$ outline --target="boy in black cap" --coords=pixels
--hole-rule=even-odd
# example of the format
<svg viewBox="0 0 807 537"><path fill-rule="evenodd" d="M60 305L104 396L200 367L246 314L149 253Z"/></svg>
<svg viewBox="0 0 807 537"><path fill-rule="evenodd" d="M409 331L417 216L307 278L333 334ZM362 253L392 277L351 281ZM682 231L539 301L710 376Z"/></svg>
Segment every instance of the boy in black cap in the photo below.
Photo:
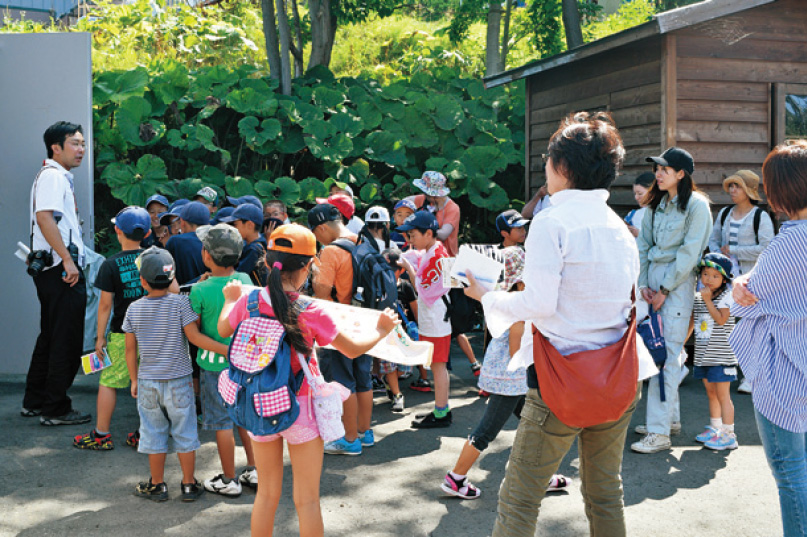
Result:
<svg viewBox="0 0 807 537"><path fill-rule="evenodd" d="M130 380L125 357L125 337L122 327L123 319L130 304L145 294L140 282L138 269L135 264L136 259L143 250L139 247L140 243L152 233L150 214L142 207L130 206L120 211L112 221L116 235L122 251L106 259L100 266L94 285L102 291L98 307L97 335L95 350L99 357L108 354L112 365L102 370L100 374L97 401L97 419L95 428L89 433L76 436L73 443L76 448L92 450L112 450L114 446L110 431L111 419L116 405L117 389L129 387ZM139 431L127 435L127 444L136 447L139 439ZM106 330L111 313L112 319L108 336Z"/></svg>
<svg viewBox="0 0 807 537"><path fill-rule="evenodd" d="M174 258L167 251L152 246L137 258L141 286L149 295L131 303L121 326L126 335L126 360L131 380L131 393L137 400L141 424L138 451L149 454L150 480L139 483L135 490L135 495L156 501L168 500L167 486L164 481L165 456L169 450L169 436L178 455L183 475L181 486L183 501L193 501L205 491L194 476L195 452L200 446L193 402L194 397L188 341L199 347L225 356L228 347L200 333L197 321L199 317L193 310L187 296L169 292L175 276Z"/></svg>
<svg viewBox="0 0 807 537"><path fill-rule="evenodd" d="M512 246L521 246L522 248L527 236L526 227L530 220L523 218L518 211L511 209L504 212L497 216L495 224L498 231L502 237L502 242L501 247L506 248Z"/></svg>

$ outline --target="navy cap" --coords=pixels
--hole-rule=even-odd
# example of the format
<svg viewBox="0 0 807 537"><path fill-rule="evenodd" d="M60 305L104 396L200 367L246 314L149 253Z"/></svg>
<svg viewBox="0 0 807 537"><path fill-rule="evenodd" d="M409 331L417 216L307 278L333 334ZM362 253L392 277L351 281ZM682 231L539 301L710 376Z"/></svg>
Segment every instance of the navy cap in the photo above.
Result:
<svg viewBox="0 0 807 537"><path fill-rule="evenodd" d="M522 227L528 224L529 220L522 217L522 216L518 211L511 209L504 212L497 216L495 223L498 232L509 231L513 228Z"/></svg>
<svg viewBox="0 0 807 537"><path fill-rule="evenodd" d="M439 228L439 227L436 217L431 213L422 209L407 217L402 225L397 227L397 231L410 231L414 229L425 230L431 229L436 232Z"/></svg>
<svg viewBox="0 0 807 537"><path fill-rule="evenodd" d="M136 229L140 229L146 232L151 228L151 221L149 213L143 208L138 206L130 206L121 210L111 221L117 227L125 234L132 234Z"/></svg>
<svg viewBox="0 0 807 537"><path fill-rule="evenodd" d="M166 197L162 195L158 194L154 194L147 199L145 205L146 209L152 202L156 202L161 204L168 208L170 205L170 203Z"/></svg>
<svg viewBox="0 0 807 537"><path fill-rule="evenodd" d="M171 217L179 218L180 216L179 212L181 208L178 208L176 212L172 212L168 211L169 212L160 213L159 218L158 216L160 225L166 226L172 223Z"/></svg>
<svg viewBox="0 0 807 537"><path fill-rule="evenodd" d="M260 229L263 223L263 211L248 202L237 206L230 215L219 219L220 222L225 223L233 222L238 220L251 221Z"/></svg>
<svg viewBox="0 0 807 537"><path fill-rule="evenodd" d="M246 196L236 197L227 196L226 199L232 206L236 207L240 206L244 204L249 204L253 205L257 207L263 212L263 205L261 201L256 196L250 195L244 195Z"/></svg>
<svg viewBox="0 0 807 537"><path fill-rule="evenodd" d="M208 207L200 202L191 201L185 204L181 207L179 216L183 220L192 224L199 225L205 225L209 224L210 214Z"/></svg>
<svg viewBox="0 0 807 537"><path fill-rule="evenodd" d="M223 219L228 217L235 211L235 207L230 206L219 209L215 216L211 221L211 225L215 225L219 223L224 221Z"/></svg>
<svg viewBox="0 0 807 537"><path fill-rule="evenodd" d="M683 170L692 175L694 172L694 160L690 153L683 149L676 147L671 147L666 150L658 157L647 157L645 161L654 163L661 166L668 166L678 171Z"/></svg>
<svg viewBox="0 0 807 537"><path fill-rule="evenodd" d="M187 199L178 199L170 205L168 212L175 213L178 217L180 214L180 208L191 201Z"/></svg>
<svg viewBox="0 0 807 537"><path fill-rule="evenodd" d="M333 205L326 203L322 203L314 206L308 213L307 217L309 226L312 230L321 224L333 221L341 221L342 216L338 208Z"/></svg>

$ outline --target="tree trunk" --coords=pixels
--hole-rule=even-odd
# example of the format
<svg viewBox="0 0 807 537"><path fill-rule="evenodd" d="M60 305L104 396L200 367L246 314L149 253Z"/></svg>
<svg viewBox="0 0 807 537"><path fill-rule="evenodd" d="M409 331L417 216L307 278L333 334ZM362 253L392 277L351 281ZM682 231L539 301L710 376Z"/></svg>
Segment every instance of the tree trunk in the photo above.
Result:
<svg viewBox="0 0 807 537"><path fill-rule="evenodd" d="M288 14L284 0L276 0L278 27L279 27L280 43L281 75L281 91L283 95L291 95L291 59L290 54L291 38L291 34L288 22Z"/></svg>
<svg viewBox="0 0 807 537"><path fill-rule="evenodd" d="M562 17L566 36L567 48L572 49L582 45L583 41L580 16L577 1L579 0L562 0Z"/></svg>
<svg viewBox="0 0 807 537"><path fill-rule="evenodd" d="M490 76L498 73L502 70L501 66L502 64L499 46L502 13L501 6L496 0L493 0L490 5L487 17L486 48L486 58L485 62L486 76Z"/></svg>
<svg viewBox="0 0 807 537"><path fill-rule="evenodd" d="M268 63L270 71L270 78L280 80L282 71L277 31L275 19L275 12L273 0L261 0L261 4L263 24L263 30Z"/></svg>
<svg viewBox="0 0 807 537"><path fill-rule="evenodd" d="M294 27L295 47L297 54L293 49L294 59L294 74L295 78L303 76L303 45L301 27L301 21L298 7L297 0L291 0L292 14L294 22Z"/></svg>
<svg viewBox="0 0 807 537"><path fill-rule="evenodd" d="M309 0L311 24L311 53L309 59L308 69L318 65L329 66L337 26L337 22L331 11L330 0Z"/></svg>
<svg viewBox="0 0 807 537"><path fill-rule="evenodd" d="M513 0L506 0L507 2L504 20L504 27L501 40L500 66L502 71L506 68L507 56L509 52L509 37L511 16Z"/></svg>

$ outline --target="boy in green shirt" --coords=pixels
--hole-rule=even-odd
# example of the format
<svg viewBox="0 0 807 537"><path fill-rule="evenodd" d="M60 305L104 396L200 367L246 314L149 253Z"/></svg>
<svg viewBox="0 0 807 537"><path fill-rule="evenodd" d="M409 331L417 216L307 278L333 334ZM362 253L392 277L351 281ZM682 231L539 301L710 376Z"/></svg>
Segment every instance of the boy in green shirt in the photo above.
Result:
<svg viewBox="0 0 807 537"><path fill-rule="evenodd" d="M219 373L228 367L227 357L199 348L196 362L201 367L201 377L202 429L216 431L216 441L223 472L211 479L203 481L205 489L211 492L232 497L240 496L243 484L257 488L257 475L249 436L243 428L237 428L247 456L248 467L236 479L235 466L235 441L232 422L217 389ZM246 285L253 284L248 275L234 271L243 247L243 241L237 229L225 224L197 228L196 233L202 244L202 258L211 275L193 286L190 295L191 306L200 317L200 331L218 342L229 345L231 338L222 338L217 329L218 318L224 304L223 288L230 281L237 280Z"/></svg>

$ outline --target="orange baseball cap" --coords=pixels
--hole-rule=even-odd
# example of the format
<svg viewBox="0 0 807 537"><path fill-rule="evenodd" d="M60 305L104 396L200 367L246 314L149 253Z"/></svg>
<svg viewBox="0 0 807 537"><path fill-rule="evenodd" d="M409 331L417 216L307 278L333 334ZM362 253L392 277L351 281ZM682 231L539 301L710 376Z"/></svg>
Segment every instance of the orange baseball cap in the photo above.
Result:
<svg viewBox="0 0 807 537"><path fill-rule="evenodd" d="M298 224L286 224L278 227L272 232L268 240L268 250L313 257L316 257L316 239L313 233L308 229Z"/></svg>

